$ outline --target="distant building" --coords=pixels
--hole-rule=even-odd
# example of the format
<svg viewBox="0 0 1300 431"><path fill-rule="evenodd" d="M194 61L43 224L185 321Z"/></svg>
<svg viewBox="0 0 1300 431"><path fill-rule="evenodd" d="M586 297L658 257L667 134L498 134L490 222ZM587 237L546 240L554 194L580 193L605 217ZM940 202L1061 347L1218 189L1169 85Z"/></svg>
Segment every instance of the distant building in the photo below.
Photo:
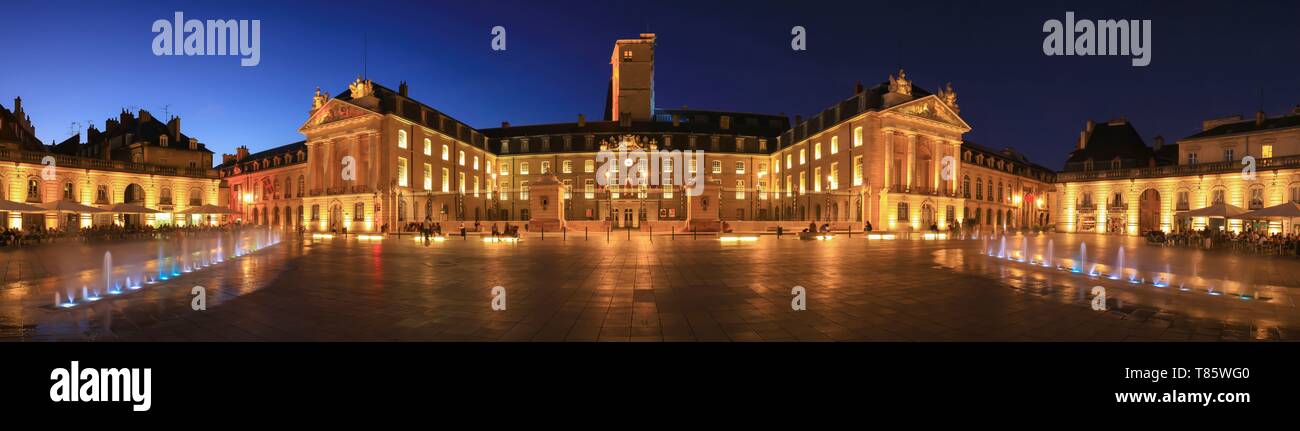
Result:
<svg viewBox="0 0 1300 431"><path fill-rule="evenodd" d="M1100 124L1089 121L1082 132L1076 148L1069 156L1065 170L1057 175L1057 188L1061 193L1057 224L1058 231L1108 233L1135 235L1156 230L1167 232L1209 228L1236 231L1247 229L1275 232L1298 232L1291 224L1283 220L1247 222L1217 218L1189 217L1182 214L1218 203L1224 203L1249 210L1291 202L1300 202L1300 105L1290 112L1272 118L1259 111L1252 120L1237 116L1205 120L1201 131L1168 145L1158 136L1152 146L1147 146L1130 122L1120 119ZM1255 159L1253 177L1247 174L1248 157Z"/></svg>
<svg viewBox="0 0 1300 431"><path fill-rule="evenodd" d="M19 98L15 98L12 111L0 105L0 160L13 163L0 163L0 198L32 204L44 204L61 200L105 208L122 203L136 204L160 212L155 214L84 214L51 211L46 213L0 214L11 228L73 228L104 224L185 225L195 223L216 223L221 220L204 215L184 215L178 214L192 207L217 203L219 180L212 169L212 153L196 139L181 133L179 118L175 117L164 124L142 109L137 116L123 110L116 119L108 119L102 132L92 125L87 129L87 143L80 142L80 133L51 146L41 144ZM47 179L43 174L48 166L53 166L53 179Z"/></svg>

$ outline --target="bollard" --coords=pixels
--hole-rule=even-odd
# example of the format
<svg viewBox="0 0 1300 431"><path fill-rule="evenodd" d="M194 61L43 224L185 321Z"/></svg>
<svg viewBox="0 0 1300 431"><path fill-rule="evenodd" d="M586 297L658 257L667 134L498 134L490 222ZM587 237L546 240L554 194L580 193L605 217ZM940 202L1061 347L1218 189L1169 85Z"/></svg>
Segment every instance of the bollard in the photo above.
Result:
<svg viewBox="0 0 1300 431"><path fill-rule="evenodd" d="M585 226L584 227L584 241L587 241L588 239L588 231L589 227Z"/></svg>
<svg viewBox="0 0 1300 431"><path fill-rule="evenodd" d="M567 241L567 228L562 228L562 241Z"/></svg>
<svg viewBox="0 0 1300 431"><path fill-rule="evenodd" d="M650 242L653 242L653 228L652 224L649 228L650 240Z"/></svg>
<svg viewBox="0 0 1300 431"><path fill-rule="evenodd" d="M544 242L545 236L544 226L539 226L539 227L541 230L540 237Z"/></svg>

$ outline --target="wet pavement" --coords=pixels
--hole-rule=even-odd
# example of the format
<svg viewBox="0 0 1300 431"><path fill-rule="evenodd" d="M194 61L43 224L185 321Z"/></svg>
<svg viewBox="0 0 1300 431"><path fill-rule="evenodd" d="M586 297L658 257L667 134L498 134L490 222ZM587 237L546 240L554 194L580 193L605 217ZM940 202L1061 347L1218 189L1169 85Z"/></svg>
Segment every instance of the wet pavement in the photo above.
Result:
<svg viewBox="0 0 1300 431"><path fill-rule="evenodd" d="M83 262L80 270L7 284L0 289L0 340L494 340L577 341L1012 340L1068 341L1075 340L1291 340L1300 338L1300 319L1292 295L1300 286L1300 259L1223 253L1148 246L1136 238L1060 234L987 240L871 240L841 235L826 242L764 236L755 241L724 242L715 237L655 236L530 237L517 243L490 243L476 237L425 243L410 238L288 238L276 245L264 236L225 239L223 254L229 254L231 242L266 248L123 295L67 309L53 308L54 293L104 281L93 249L66 252ZM215 250L215 238L195 238L187 243L132 242L114 245L114 278L165 272L181 255L199 259ZM1107 311L1092 310L1093 285L1106 289ZM807 310L791 310L792 288L805 287ZM207 310L192 310L194 285L205 287ZM495 286L503 287L505 310L493 311ZM1111 280L1122 250L1124 276ZM1051 265L1037 263L1051 255Z"/></svg>

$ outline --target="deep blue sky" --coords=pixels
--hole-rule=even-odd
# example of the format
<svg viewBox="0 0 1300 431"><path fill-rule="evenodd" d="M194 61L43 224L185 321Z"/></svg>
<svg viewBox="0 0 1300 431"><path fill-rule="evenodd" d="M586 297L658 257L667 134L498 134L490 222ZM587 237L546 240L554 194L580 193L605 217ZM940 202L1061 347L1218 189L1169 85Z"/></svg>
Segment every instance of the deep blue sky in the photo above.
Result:
<svg viewBox="0 0 1300 431"><path fill-rule="evenodd" d="M363 69L364 40L369 39L368 76L389 88L406 79L413 97L478 127L573 121L579 112L598 119L602 113L613 40L649 30L659 35L656 63L657 106L810 115L849 95L856 81L874 85L902 65L917 85L932 90L950 80L958 92L963 117L975 128L966 138L989 147L1014 147L1043 165L1059 169L1086 119L1129 118L1148 141L1159 133L1171 141L1199 131L1201 119L1253 112L1261 106L1273 116L1300 103L1300 33L1294 29L1300 2L1080 2L1052 1L984 6L973 2L725 2L719 1L465 2L365 1L296 3L273 1L16 1L5 2L0 35L6 47L0 73L0 103L12 109L12 96L21 95L43 141L66 139L72 122L99 124L126 106L183 116L183 129L219 154L244 144L255 150L297 141L315 86L336 94ZM1063 19L1066 9L1085 19L1153 19L1153 61L1149 67L1132 67L1128 57L1046 57L1042 52L1044 20ZM155 57L151 51L153 20L170 18L177 9L196 19L261 19L261 65L241 68L236 57ZM490 29L499 24L508 30L508 51L490 51ZM796 24L808 29L808 51L790 50L790 28Z"/></svg>

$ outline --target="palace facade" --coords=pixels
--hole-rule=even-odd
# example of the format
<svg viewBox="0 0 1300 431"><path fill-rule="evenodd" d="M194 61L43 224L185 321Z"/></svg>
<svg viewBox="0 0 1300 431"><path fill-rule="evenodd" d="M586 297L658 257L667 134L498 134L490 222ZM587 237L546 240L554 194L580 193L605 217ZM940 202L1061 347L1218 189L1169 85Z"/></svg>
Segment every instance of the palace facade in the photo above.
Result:
<svg viewBox="0 0 1300 431"><path fill-rule="evenodd" d="M1167 232L1209 228L1239 231L1247 227L1276 232L1298 232L1288 220L1245 222L1241 220L1185 216L1190 211L1224 203L1251 211L1289 202L1300 202L1300 105L1290 112L1271 117L1260 111L1252 118L1237 116L1205 120L1200 131L1167 146L1159 136L1149 148L1128 121L1119 119L1100 124L1088 121L1056 185L1061 194L1057 225L1058 231L1136 235L1155 230Z"/></svg>
<svg viewBox="0 0 1300 431"><path fill-rule="evenodd" d="M562 185L562 217L569 222L599 228L682 229L693 210L683 184L601 185L597 153L612 148L704 151L703 164L661 165L660 170L683 169L702 176L717 199L702 198L709 218L743 229L804 226L813 221L856 230L870 222L877 231L947 229L955 223L1000 229L1046 227L1054 218L1054 173L1011 150L993 150L962 139L972 127L963 120L951 85L934 94L913 85L903 71L868 89L859 84L849 96L808 119L775 115L656 107L654 93L654 34L615 41L604 119L593 122L578 114L575 122L476 129L410 97L406 82L394 90L358 76L338 97L316 90L306 122L299 128L306 140L252 154L243 146L216 168L227 185L228 203L250 223L314 230L376 231L420 221L519 221L533 219L538 208L529 188L555 180Z"/></svg>
<svg viewBox="0 0 1300 431"><path fill-rule="evenodd" d="M117 117L106 120L103 131L90 124L83 144L80 132L57 144L44 145L35 137L35 129L24 109L21 98L15 98L12 111L0 105L0 162L0 195L2 199L51 209L47 211L19 211L0 213L10 228L72 228L111 224L184 225L200 223L220 223L221 219L206 215L181 213L194 207L218 204L220 181L212 167L212 152L196 139L181 132L180 117L172 117L165 124L144 110L134 113L123 111ZM124 210L114 204L133 204L131 212L84 213L58 206L62 201L104 209Z"/></svg>

